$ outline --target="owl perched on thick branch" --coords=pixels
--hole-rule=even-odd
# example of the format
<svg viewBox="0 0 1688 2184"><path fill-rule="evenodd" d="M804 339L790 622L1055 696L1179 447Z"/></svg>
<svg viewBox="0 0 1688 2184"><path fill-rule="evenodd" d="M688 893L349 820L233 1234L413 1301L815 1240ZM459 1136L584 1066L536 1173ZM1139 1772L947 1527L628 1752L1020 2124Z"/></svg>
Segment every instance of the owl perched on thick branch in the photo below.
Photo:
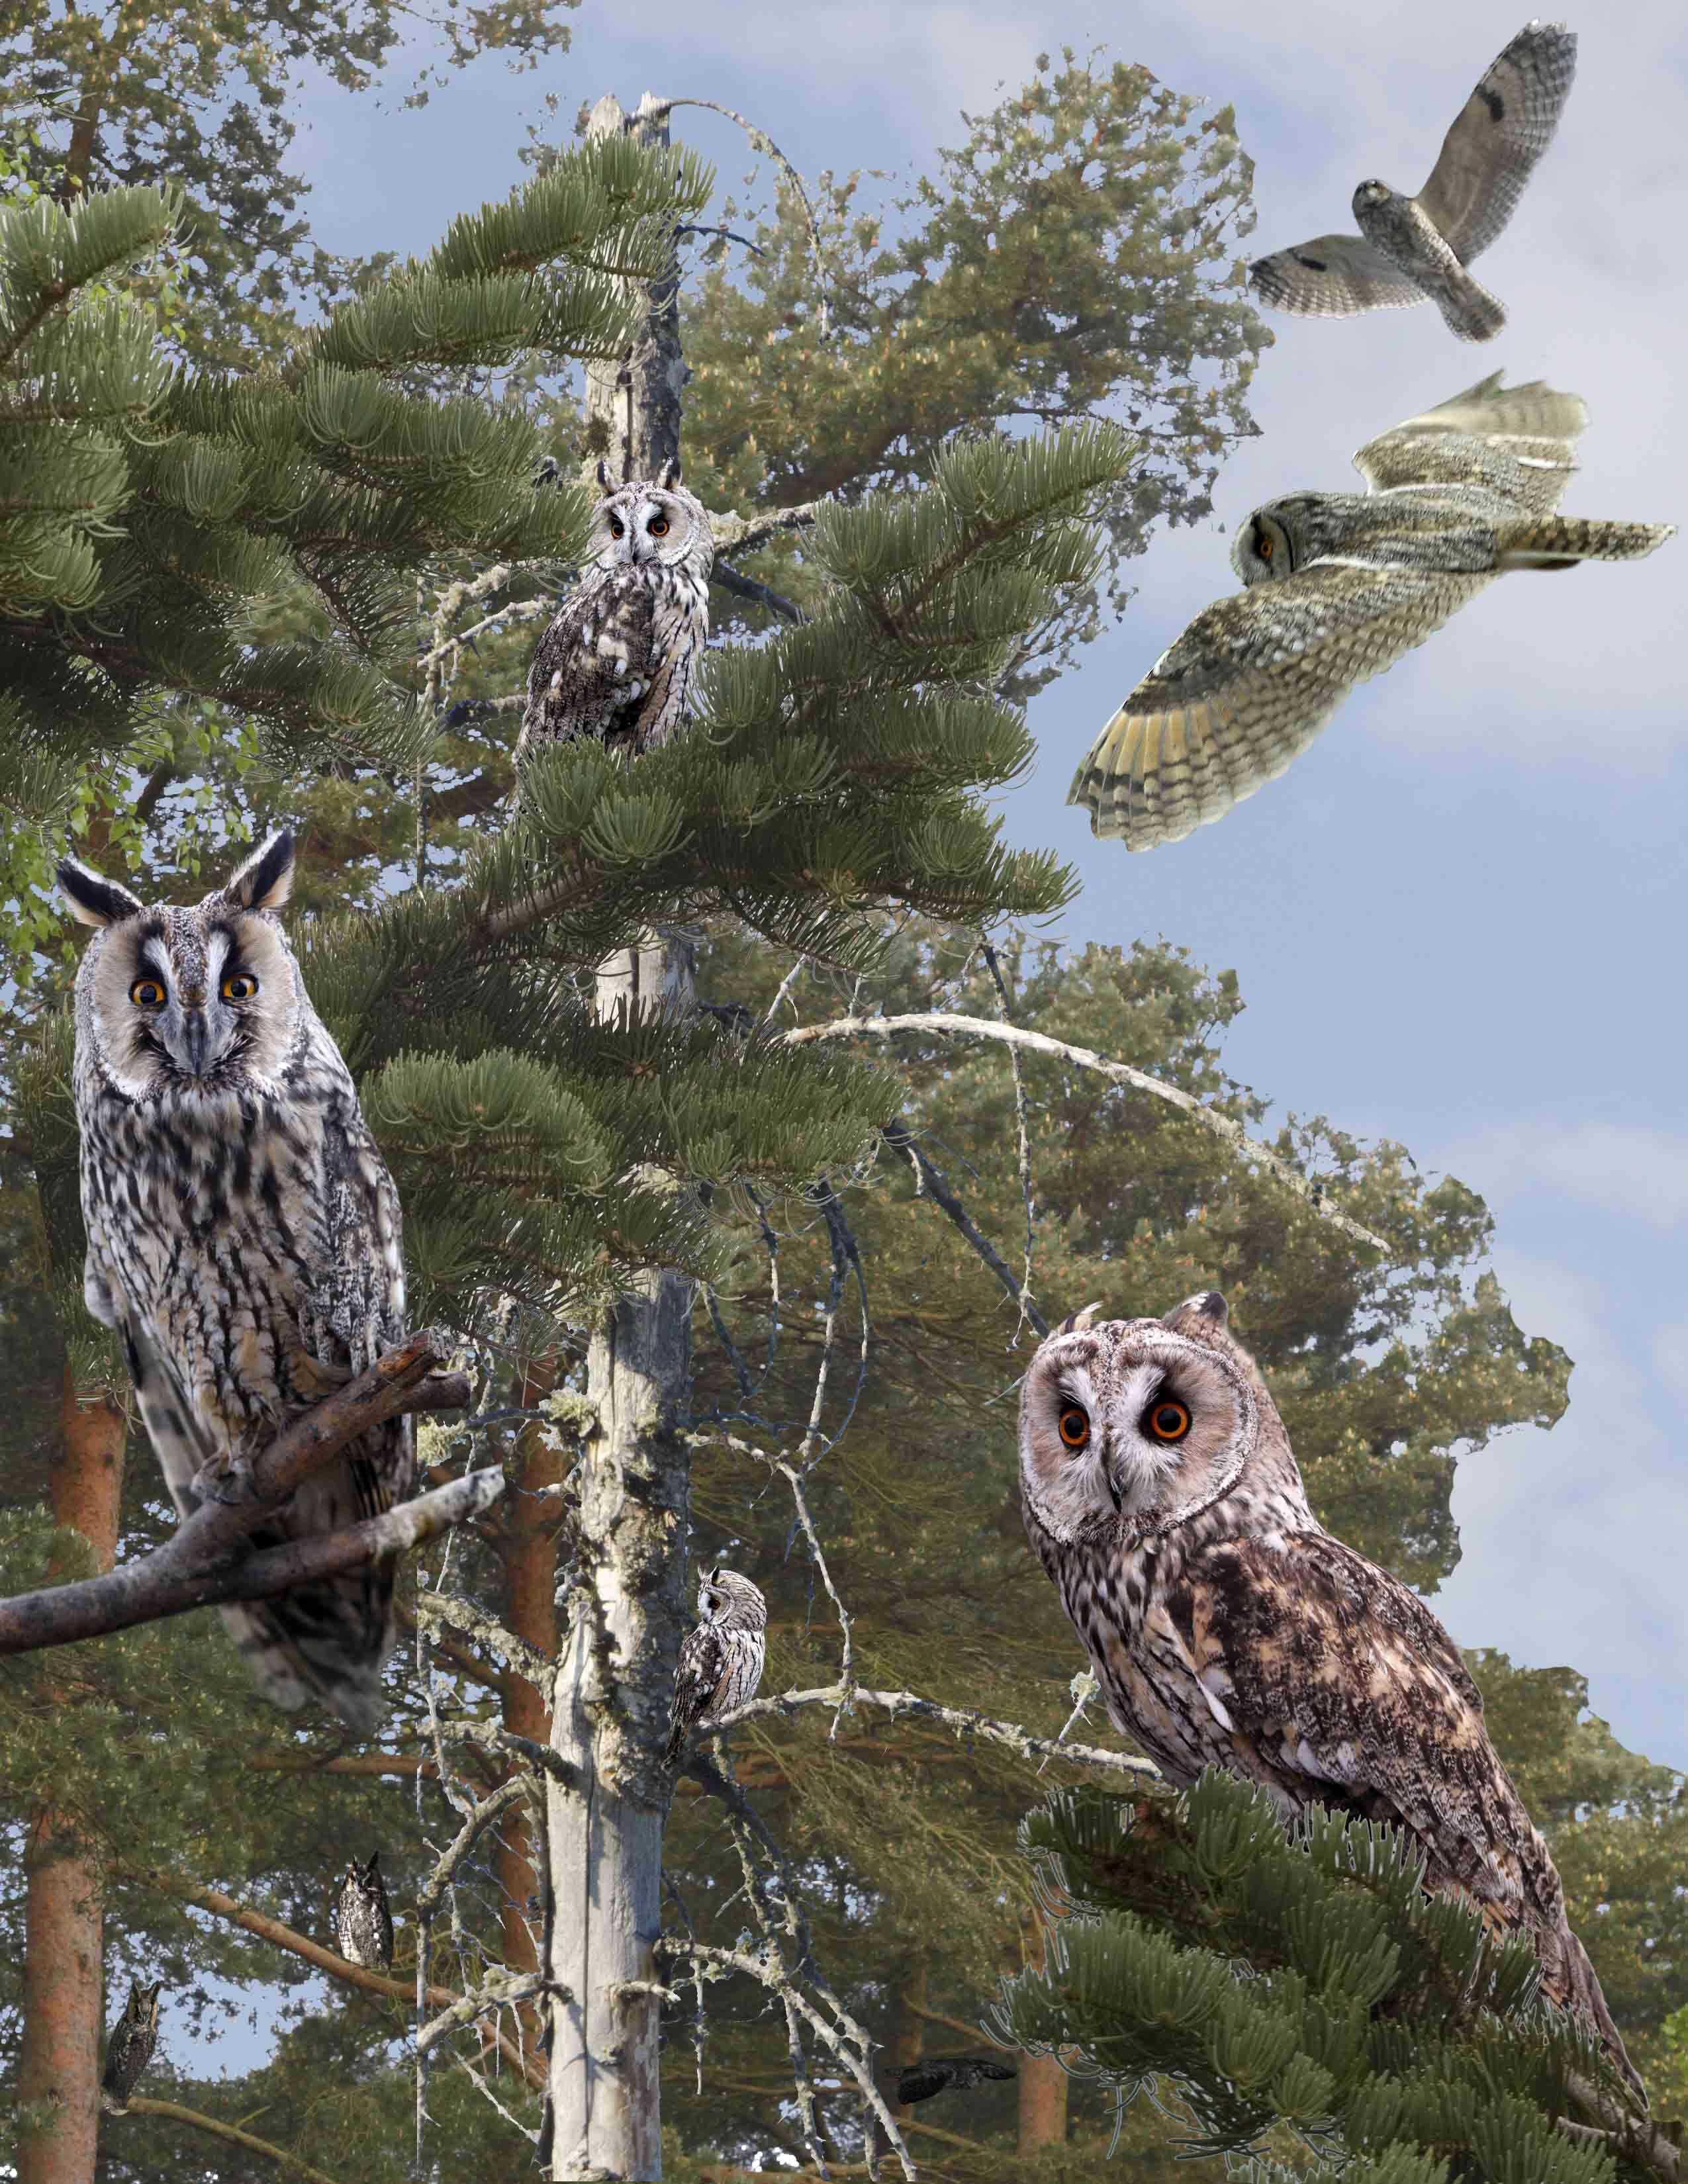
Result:
<svg viewBox="0 0 1688 2184"><path fill-rule="evenodd" d="M1089 1653L1111 1719L1182 1789L1211 1765L1266 1788L1287 1823L1311 1803L1403 1828L1424 1852L1426 1888L1468 1899L1496 1934L1525 1936L1540 1960L1548 1997L1586 2016L1624 2077L1642 2092L1586 1954L1570 1927L1555 1864L1487 1737L1480 1694L1447 1633L1415 1593L1326 1532L1313 1516L1284 1427L1255 1362L1228 1332L1225 1300L1211 1291L1181 1304L1164 1318L1097 1322L1094 1306L1067 1320L1036 1352L1022 1384L1018 1440L1022 1509L1027 1532Z"/></svg>

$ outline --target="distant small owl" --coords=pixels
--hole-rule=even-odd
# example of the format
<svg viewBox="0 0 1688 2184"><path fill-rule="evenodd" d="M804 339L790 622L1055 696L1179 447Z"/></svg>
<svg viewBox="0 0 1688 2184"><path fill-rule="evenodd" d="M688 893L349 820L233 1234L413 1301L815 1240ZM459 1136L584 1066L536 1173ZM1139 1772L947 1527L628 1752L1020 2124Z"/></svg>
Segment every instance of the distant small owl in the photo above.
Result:
<svg viewBox="0 0 1688 2184"><path fill-rule="evenodd" d="M972 2091L980 2082L1011 2081L1017 2076L1017 2069L998 2058L961 2057L925 2057L900 2069L896 2082L895 2098L900 2105L912 2105L946 2091Z"/></svg>
<svg viewBox="0 0 1688 2184"><path fill-rule="evenodd" d="M1586 560L1639 560L1674 534L1674 526L1558 517L1552 513L1575 465L1572 444L1588 421L1583 401L1536 382L1507 391L1498 373L1364 445L1352 459L1369 493L1302 492L1256 509L1235 535L1231 561L1246 588L1203 610L1133 691L1097 738L1076 773L1067 800L1090 810L1092 831L1139 851L1182 838L1278 776L1304 750L1356 685L1386 671L1501 574L1514 570L1563 570Z"/></svg>
<svg viewBox="0 0 1688 2184"><path fill-rule="evenodd" d="M58 878L78 920L97 928L76 976L74 1091L81 1136L81 1201L87 1240L84 1293L89 1312L122 1335L142 1418L180 1514L245 1491L253 1457L300 1412L363 1370L407 1334L399 1201L338 1049L315 1012L279 917L294 871L292 836L281 832L263 844L226 883L190 909L144 905L125 889L67 859ZM365 1733L379 1721L381 1666L393 1640L391 1562L219 1612L266 1696L289 1709L315 1696ZM410 1420L397 1418L371 1429L250 1536L255 1549L341 1529L387 1510L415 1490Z"/></svg>
<svg viewBox="0 0 1688 2184"><path fill-rule="evenodd" d="M530 666L526 710L515 754L518 772L534 747L585 737L636 756L666 743L685 718L708 632L708 592L714 552L710 519L700 503L682 487L680 465L670 463L660 478L616 486L601 461L598 475L604 493L594 519L593 554L588 567L538 642Z"/></svg>
<svg viewBox="0 0 1688 2184"><path fill-rule="evenodd" d="M748 1578L721 1567L701 1573L699 1592L699 1624L682 1641L666 1763L671 1768L677 1762L689 1734L755 1696L765 1663L766 1605L760 1590Z"/></svg>
<svg viewBox="0 0 1688 2184"><path fill-rule="evenodd" d="M1426 1855L1426 1888L1468 1899L1495 1933L1524 1935L1540 1958L1549 1998L1585 2014L1631 2086L1641 2090L1583 1947L1568 1926L1560 1878L1485 1733L1480 1695L1449 1635L1415 1593L1326 1532L1312 1514L1284 1429L1254 1361L1228 1334L1224 1299L1209 1291L1157 1319L1095 1322L1096 1306L1068 1318L1036 1351L1022 1384L1018 1440L1021 1507L1028 1535L1089 1656L1111 1719L1182 1789L1212 1764L1266 1789L1287 1823L1311 1802L1405 1829Z"/></svg>
<svg viewBox="0 0 1688 2184"><path fill-rule="evenodd" d="M378 1869L379 1849L372 1852L366 1866L359 1867L354 1859L348 1864L344 1877L334 1892L330 1910L337 1947L350 1963L366 1968L390 1970L393 1947L393 1925L383 1879Z"/></svg>
<svg viewBox="0 0 1688 2184"><path fill-rule="evenodd" d="M1352 210L1362 233L1323 236L1256 261L1249 269L1249 286L1264 302L1295 314L1340 316L1433 300L1458 338L1480 342L1492 337L1505 322L1504 308L1464 270L1504 229L1539 158L1552 138L1574 78L1578 41L1563 24L1530 21L1493 61L1451 128L1429 181L1415 198L1404 198L1379 180L1362 181L1354 193Z"/></svg>
<svg viewBox="0 0 1688 2184"><path fill-rule="evenodd" d="M110 2031L100 2091L100 2107L109 2114L126 2114L128 2099L150 2063L156 2046L159 2000L164 1982L161 1981L145 1989L138 1981L132 1982L125 2006Z"/></svg>

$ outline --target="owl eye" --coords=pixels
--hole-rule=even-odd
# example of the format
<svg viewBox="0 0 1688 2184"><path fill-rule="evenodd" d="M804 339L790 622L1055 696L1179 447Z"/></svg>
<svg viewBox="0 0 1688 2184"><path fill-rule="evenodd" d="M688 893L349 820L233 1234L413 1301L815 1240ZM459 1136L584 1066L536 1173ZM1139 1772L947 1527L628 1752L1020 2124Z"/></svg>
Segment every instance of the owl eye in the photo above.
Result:
<svg viewBox="0 0 1688 2184"><path fill-rule="evenodd" d="M625 524L618 518L610 518L609 527L612 538L619 539L625 534Z"/></svg>
<svg viewBox="0 0 1688 2184"><path fill-rule="evenodd" d="M655 537L666 536L671 527L668 519L664 516L659 515L651 519L647 527L649 535Z"/></svg>
<svg viewBox="0 0 1688 2184"><path fill-rule="evenodd" d="M1090 1432L1090 1423L1088 1414L1083 1407L1070 1403L1061 1409L1058 1421L1058 1432L1064 1446L1076 1452L1088 1446Z"/></svg>
<svg viewBox="0 0 1688 2184"><path fill-rule="evenodd" d="M1184 1437L1191 1426L1191 1415L1186 1406L1174 1400L1165 1400L1152 1406L1145 1414L1144 1422L1151 1436L1166 1442L1174 1442Z"/></svg>
<svg viewBox="0 0 1688 2184"><path fill-rule="evenodd" d="M1270 534L1263 532L1259 534L1256 543L1256 550L1262 560L1269 562L1272 558L1273 550L1273 543Z"/></svg>
<svg viewBox="0 0 1688 2184"><path fill-rule="evenodd" d="M259 989L259 983L255 977L247 973L233 973L223 979L220 989L222 998L226 1000L237 1002L247 1000L254 996Z"/></svg>
<svg viewBox="0 0 1688 2184"><path fill-rule="evenodd" d="M134 982L130 989L130 998L133 1005L149 1010L164 1006L166 998L164 989L159 981L148 978L142 978Z"/></svg>

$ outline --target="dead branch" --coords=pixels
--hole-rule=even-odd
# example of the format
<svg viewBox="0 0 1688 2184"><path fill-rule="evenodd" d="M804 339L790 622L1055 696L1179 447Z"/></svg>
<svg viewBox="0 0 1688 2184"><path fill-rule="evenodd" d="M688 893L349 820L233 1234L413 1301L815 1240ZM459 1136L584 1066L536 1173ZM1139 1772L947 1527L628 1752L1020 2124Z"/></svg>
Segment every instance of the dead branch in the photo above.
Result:
<svg viewBox="0 0 1688 2184"><path fill-rule="evenodd" d="M470 1811L457 1836L437 1862L432 1875L417 1892L415 1912L418 1921L432 1918L462 1861L482 1833L526 1794L527 1780L518 1773Z"/></svg>
<svg viewBox="0 0 1688 2184"><path fill-rule="evenodd" d="M284 2148L252 2135L235 2126L178 2103L147 2096L131 2095L125 2103L125 2113L156 2114L270 2159L280 2166L307 2180L307 2184L337 2184L336 2180Z"/></svg>
<svg viewBox="0 0 1688 2184"><path fill-rule="evenodd" d="M1040 1339L1049 1334L1050 1324L1026 1290L972 1220L941 1170L933 1163L905 1123L897 1118L886 1126L883 1133L886 1143L905 1156L915 1171L916 1195L925 1195L944 1212L1004 1287Z"/></svg>
<svg viewBox="0 0 1688 2184"><path fill-rule="evenodd" d="M742 554L756 550L781 532L811 528L827 502L822 499L765 511L745 519L733 510L723 515L710 513L711 536L717 554L724 549Z"/></svg>
<svg viewBox="0 0 1688 2184"><path fill-rule="evenodd" d="M502 1656L509 1665L529 1682L542 1689L549 1685L556 1665L528 1642L508 1630L490 1613L457 1596L431 1591L418 1593L415 1607L416 1619L439 1620L477 1639L488 1651Z"/></svg>
<svg viewBox="0 0 1688 2184"><path fill-rule="evenodd" d="M866 1705L886 1712L894 1720L905 1714L939 1723L960 1737L974 1737L1011 1751L1028 1761L1043 1755L1098 1771L1157 1779L1161 1771L1147 1758L1092 1746L1037 1736L1016 1724L967 1710L949 1708L913 1692L872 1691L841 1681L829 1685L757 1698L724 1713L710 1724L710 1734L721 1733L742 1721L777 1714L786 1718L800 1708L817 1705L844 1708Z"/></svg>
<svg viewBox="0 0 1688 2184"><path fill-rule="evenodd" d="M1128 1065L1021 1026L948 1012L934 1011L876 1017L848 1017L789 1030L777 1035L786 1044L804 1045L833 1038L857 1036L889 1039L900 1034L922 1033L978 1038L1045 1054L1134 1087L1184 1111L1300 1196L1315 1212L1357 1240L1387 1253L1390 1248L1384 1240L1331 1204L1327 1184L1301 1174L1284 1156L1251 1137L1241 1125L1186 1091Z"/></svg>
<svg viewBox="0 0 1688 2184"><path fill-rule="evenodd" d="M485 1511L508 1484L501 1470L490 1466L338 1533L314 1535L209 1568L170 1567L168 1546L99 1578L46 1589L0 1603L0 1654L20 1653L96 1637L223 1602L266 1599L411 1549Z"/></svg>
<svg viewBox="0 0 1688 2184"><path fill-rule="evenodd" d="M732 595L765 607L781 619L794 625L805 623L811 618L794 602L759 581L747 577L730 565L717 558L711 566L710 581Z"/></svg>
<svg viewBox="0 0 1688 2184"><path fill-rule="evenodd" d="M542 1972L510 1976L493 1975L473 1992L453 2002L442 2014L425 2025L417 2034L417 2053L427 2053L453 2031L460 2030L493 2010L543 1994L558 1994L566 2001L566 1992L554 1987Z"/></svg>

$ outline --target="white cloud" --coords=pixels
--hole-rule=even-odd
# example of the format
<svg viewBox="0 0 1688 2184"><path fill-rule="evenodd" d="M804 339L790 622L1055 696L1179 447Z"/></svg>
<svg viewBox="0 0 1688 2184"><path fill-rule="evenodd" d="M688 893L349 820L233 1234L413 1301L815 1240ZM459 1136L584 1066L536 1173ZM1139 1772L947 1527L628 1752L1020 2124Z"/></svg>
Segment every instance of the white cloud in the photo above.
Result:
<svg viewBox="0 0 1688 2184"><path fill-rule="evenodd" d="M1688 1135L1654 1128L1596 1118L1563 1121L1550 1117L1518 1117L1452 1145L1440 1156L1439 1165L1476 1189L1493 1208L1529 1190L1551 1191L1664 1228L1688 1221Z"/></svg>

